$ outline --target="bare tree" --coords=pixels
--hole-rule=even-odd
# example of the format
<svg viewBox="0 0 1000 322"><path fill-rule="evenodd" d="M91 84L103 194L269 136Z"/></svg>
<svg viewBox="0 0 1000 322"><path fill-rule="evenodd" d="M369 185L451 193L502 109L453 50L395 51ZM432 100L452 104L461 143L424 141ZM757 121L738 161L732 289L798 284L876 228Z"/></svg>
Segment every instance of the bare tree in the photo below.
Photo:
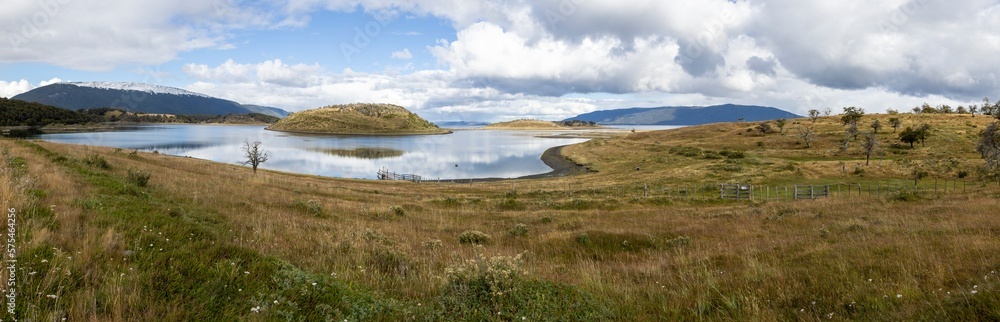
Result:
<svg viewBox="0 0 1000 322"><path fill-rule="evenodd" d="M816 134L815 133L811 127L807 127L803 130L802 128L798 128L798 137L803 140L806 145L806 148L810 148L812 143L815 139Z"/></svg>
<svg viewBox="0 0 1000 322"><path fill-rule="evenodd" d="M828 117L832 115L833 111L834 110L830 107L825 107L823 111L823 115Z"/></svg>
<svg viewBox="0 0 1000 322"><path fill-rule="evenodd" d="M270 155L269 153L265 151L260 147L261 143L262 142L258 141L250 142L245 140L243 148L245 155L246 161L242 162L243 165L251 165L254 173L255 174L259 165L267 161Z"/></svg>
<svg viewBox="0 0 1000 322"><path fill-rule="evenodd" d="M868 166L870 162L870 156L877 150L878 146L878 139L876 134L872 132L866 132L862 146L865 152L866 156L866 166Z"/></svg>

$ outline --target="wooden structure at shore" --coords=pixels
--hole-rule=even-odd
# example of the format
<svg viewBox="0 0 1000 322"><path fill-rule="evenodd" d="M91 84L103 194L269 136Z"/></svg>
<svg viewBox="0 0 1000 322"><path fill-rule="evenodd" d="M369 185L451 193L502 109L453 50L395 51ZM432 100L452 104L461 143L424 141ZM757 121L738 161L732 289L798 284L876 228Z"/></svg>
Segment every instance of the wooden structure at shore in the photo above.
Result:
<svg viewBox="0 0 1000 322"><path fill-rule="evenodd" d="M419 182L423 179L421 176L413 174L399 174L394 172L390 172L387 168L383 167L382 169L378 171L377 176L378 180L389 180L406 181Z"/></svg>

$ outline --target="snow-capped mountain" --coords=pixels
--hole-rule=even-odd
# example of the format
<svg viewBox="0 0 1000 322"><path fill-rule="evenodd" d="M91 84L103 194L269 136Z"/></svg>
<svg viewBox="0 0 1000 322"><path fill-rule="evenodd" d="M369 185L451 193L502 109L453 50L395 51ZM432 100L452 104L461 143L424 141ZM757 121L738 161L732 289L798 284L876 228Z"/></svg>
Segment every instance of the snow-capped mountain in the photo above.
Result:
<svg viewBox="0 0 1000 322"><path fill-rule="evenodd" d="M152 94L186 95L195 96L199 96L208 98L212 98L206 95L185 90L178 88L150 84L130 82L65 82L65 84L102 89L112 90L137 91Z"/></svg>
<svg viewBox="0 0 1000 322"><path fill-rule="evenodd" d="M14 99L44 104L72 110L108 107L119 108L134 112L194 115L192 114L213 115L260 113L281 118L288 115L286 111L276 108L246 105L177 88L140 83L122 82L75 82L71 83L57 83L37 88L11 98Z"/></svg>

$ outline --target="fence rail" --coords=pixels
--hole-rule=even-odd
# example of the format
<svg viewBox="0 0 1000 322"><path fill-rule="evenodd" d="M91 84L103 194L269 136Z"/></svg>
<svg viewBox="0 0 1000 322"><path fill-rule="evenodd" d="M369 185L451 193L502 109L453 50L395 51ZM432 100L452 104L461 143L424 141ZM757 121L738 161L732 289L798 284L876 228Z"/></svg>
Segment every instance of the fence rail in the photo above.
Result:
<svg viewBox="0 0 1000 322"><path fill-rule="evenodd" d="M400 174L393 172L388 171L386 168L379 170L376 177L380 180L388 180L407 181L418 182L422 181L422 177L418 175L412 174Z"/></svg>

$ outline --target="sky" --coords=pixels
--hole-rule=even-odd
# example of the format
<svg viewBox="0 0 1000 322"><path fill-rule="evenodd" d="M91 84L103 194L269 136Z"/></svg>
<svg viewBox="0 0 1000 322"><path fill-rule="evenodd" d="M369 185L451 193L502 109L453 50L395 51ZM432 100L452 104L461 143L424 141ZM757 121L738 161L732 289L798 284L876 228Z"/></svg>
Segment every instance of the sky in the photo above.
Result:
<svg viewBox="0 0 1000 322"><path fill-rule="evenodd" d="M295 111L342 103L373 102L399 104L433 121L500 121L520 118L561 119L592 111L629 107L736 104L769 105L803 115L810 109L861 107L867 111L908 110L923 103L961 105L980 103L984 97L1000 97L1000 0L853 0L831 1L771 0L750 1L730 0L510 0L175 0L5 0L0 16L0 97L8 97L55 82L78 81L140 82L177 87L246 104L273 106Z"/></svg>

